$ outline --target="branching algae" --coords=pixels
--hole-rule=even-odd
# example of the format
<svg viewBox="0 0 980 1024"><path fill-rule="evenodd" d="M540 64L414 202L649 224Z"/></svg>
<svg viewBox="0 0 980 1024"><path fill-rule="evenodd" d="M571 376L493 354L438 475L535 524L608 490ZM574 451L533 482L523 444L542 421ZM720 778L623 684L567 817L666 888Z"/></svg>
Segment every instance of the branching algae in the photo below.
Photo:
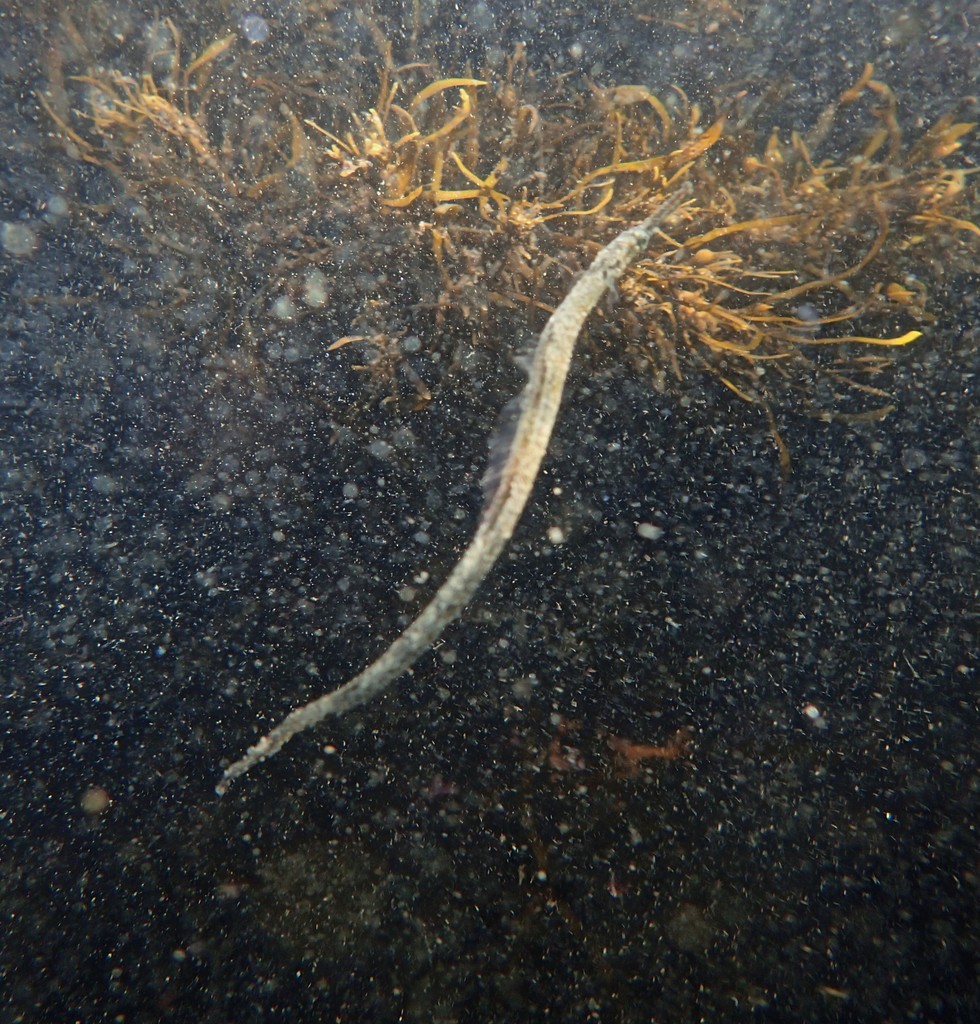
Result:
<svg viewBox="0 0 980 1024"><path fill-rule="evenodd" d="M603 294L619 283L612 316L624 343L602 357L629 361L661 387L699 370L765 412L786 464L773 409L786 406L833 416L880 417L891 409L881 375L934 318L929 291L945 274L974 270L978 237L975 178L959 152L975 125L950 113L908 144L898 122L895 97L870 66L804 133L759 129L767 104L740 93L723 100L709 117L679 89L662 98L637 83L606 87L565 77L542 83L518 47L503 67L443 76L428 62L395 66L389 45L380 37L376 74L347 82L343 66L314 83L280 80L229 36L219 38L185 61L176 25L161 24L162 50L140 74L89 67L72 76L58 66L42 104L71 153L108 171L146 209L145 235L186 260L187 276L160 307L176 309L192 290L194 259L207 258L232 290L211 331L219 342L259 336L270 304L302 268L317 268L326 282L322 316L343 325L328 348L368 343L379 374L392 364L407 317L428 346L466 347L476 336L492 341L489 322L544 324L516 422L492 455L485 513L470 548L417 621L372 665L344 687L294 713L226 772L220 788L281 747L295 732L376 695L415 660L470 598L513 532L544 456L575 337ZM382 280L410 282L386 295L364 296L341 251L353 240ZM867 135L855 143L852 126L858 114L872 119ZM89 220L99 230L101 211L92 209ZM855 395L871 405L853 410ZM418 399L431 397L419 381Z"/></svg>

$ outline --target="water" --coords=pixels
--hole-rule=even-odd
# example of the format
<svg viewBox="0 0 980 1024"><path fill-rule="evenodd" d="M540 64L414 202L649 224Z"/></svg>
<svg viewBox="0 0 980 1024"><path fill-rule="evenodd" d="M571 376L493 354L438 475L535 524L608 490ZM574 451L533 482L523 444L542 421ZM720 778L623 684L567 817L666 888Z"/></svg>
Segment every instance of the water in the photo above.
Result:
<svg viewBox="0 0 980 1024"><path fill-rule="evenodd" d="M366 19L296 3L260 6L185 3L172 12L184 68L213 41L236 37L190 84L225 132L206 154L188 149L183 173L208 193L174 206L167 182L127 196L117 178L49 137L54 123L32 97L47 88L55 117L70 118L84 68L152 71L163 96L176 36L138 3L45 10L7 5L0 102L5 144L0 356L0 630L2 687L2 1020L419 1021L972 1020L976 1015L976 343L977 277L956 268L956 234L940 274L925 264L936 321L875 384L889 395L836 400L819 364L809 385L816 415L788 397L775 414L792 466L787 480L766 414L687 362L681 383L631 357L619 303L593 322L579 354L542 479L510 550L462 620L389 697L303 738L220 802L212 794L222 766L291 707L343 681L386 646L449 571L477 519L486 444L500 409L522 384L513 348L542 324L534 305L500 303L480 276L502 258L476 230L446 258L452 291L434 261L431 228L419 227L416 249L399 249L398 214L323 201L311 152L294 152L288 112L303 120L377 101L378 74L355 53L377 53L377 25L392 39L394 65L422 52L449 74L502 80L518 40L542 83L642 85L665 99L675 83L703 105L790 78L768 112L782 131L812 131L826 105L857 80L866 62L894 89L907 144L973 86L976 19L969 6L713 5L420 5ZM246 175L246 159L222 137L258 152L272 138L289 176L235 196L208 161ZM139 136L119 155L150 174L168 142ZM561 247L574 229L561 220L536 228L537 245ZM884 420L832 420L888 401L897 409ZM558 289L577 269L575 256L541 284ZM247 17L263 19L267 40L244 30ZM976 164L976 142L966 138L961 164ZM292 92L250 82L288 78ZM222 100L232 82L247 106ZM848 109L842 132L864 130ZM448 210L415 220L450 223ZM461 102L447 89L445 117Z"/></svg>

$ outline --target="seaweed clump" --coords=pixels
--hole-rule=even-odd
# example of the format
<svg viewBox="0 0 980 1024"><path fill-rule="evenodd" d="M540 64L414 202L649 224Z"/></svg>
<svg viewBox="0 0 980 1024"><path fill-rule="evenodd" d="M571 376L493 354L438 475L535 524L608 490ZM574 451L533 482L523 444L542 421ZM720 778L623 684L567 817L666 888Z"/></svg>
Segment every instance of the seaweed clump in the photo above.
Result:
<svg viewBox="0 0 980 1024"><path fill-rule="evenodd" d="M177 262L156 311L180 315L202 277L218 281L211 314L195 327L260 364L264 336L286 320L312 318L331 350L356 344L387 391L401 378L422 403L432 392L403 358L398 342L410 334L451 360L469 346L492 343L503 321L538 329L578 273L613 234L645 216L682 179L694 186L680 226L658 240L622 281L611 327L592 353L598 358L630 359L661 388L695 370L706 371L740 397L767 409L785 403L830 415L880 416L891 408L879 377L936 316L929 294L942 275L971 270L976 257L975 180L960 151L975 125L950 113L908 145L897 120L895 96L870 67L804 132L760 128L768 103L741 93L722 100L710 117L678 87L662 99L640 85L599 86L583 78L544 79L531 68L520 45L501 66L446 76L429 60L396 65L390 42L368 21L378 54L351 77L349 60L308 77L278 75L235 35L218 36L187 59L177 26L160 22L140 73L95 67L56 76L42 101L65 144L83 161L103 167L141 207L143 236ZM871 121L862 138L854 130L858 111ZM89 221L98 229L105 210L92 209ZM854 395L873 405L854 412Z"/></svg>

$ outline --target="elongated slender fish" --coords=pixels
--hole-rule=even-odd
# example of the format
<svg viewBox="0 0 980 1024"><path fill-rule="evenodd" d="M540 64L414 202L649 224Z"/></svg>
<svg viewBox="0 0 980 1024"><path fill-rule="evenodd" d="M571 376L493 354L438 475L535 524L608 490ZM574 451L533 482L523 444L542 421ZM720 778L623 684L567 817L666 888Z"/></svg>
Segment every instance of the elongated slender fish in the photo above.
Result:
<svg viewBox="0 0 980 1024"><path fill-rule="evenodd" d="M216 791L224 795L231 782L277 752L295 735L319 723L329 715L340 715L380 694L434 644L447 625L460 614L509 542L532 491L555 424L573 352L581 328L608 288L614 286L630 264L645 250L656 228L681 205L691 188L686 182L643 221L625 230L602 249L551 316L540 335L529 367L527 384L517 401L506 448L493 454L484 482L488 496L477 531L461 558L427 606L382 655L341 687L296 709L225 771Z"/></svg>

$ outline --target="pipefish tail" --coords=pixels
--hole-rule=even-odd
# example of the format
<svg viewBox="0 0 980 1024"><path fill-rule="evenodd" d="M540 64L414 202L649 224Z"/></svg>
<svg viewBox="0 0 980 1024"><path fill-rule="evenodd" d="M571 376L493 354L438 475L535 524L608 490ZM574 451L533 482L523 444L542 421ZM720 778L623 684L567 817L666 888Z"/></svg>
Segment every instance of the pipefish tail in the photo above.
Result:
<svg viewBox="0 0 980 1024"><path fill-rule="evenodd" d="M466 606L512 536L534 486L540 466L547 451L559 408L574 348L582 326L606 292L647 247L654 232L684 202L691 189L686 181L646 219L622 231L600 252L551 315L536 344L525 387L511 409L510 426L498 434L497 451L492 451L484 482L486 499L480 523L466 551L424 610L378 658L341 687L294 710L225 771L216 789L222 796L233 781L278 752L293 736L320 723L328 715L338 716L382 693L426 651Z"/></svg>

